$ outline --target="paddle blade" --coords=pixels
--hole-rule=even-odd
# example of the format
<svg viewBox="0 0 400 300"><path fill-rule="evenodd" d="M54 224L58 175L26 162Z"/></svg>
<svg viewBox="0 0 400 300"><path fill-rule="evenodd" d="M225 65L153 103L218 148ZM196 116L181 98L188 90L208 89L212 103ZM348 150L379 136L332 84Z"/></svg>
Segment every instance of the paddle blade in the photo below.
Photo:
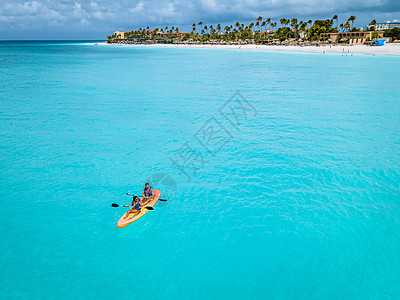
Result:
<svg viewBox="0 0 400 300"><path fill-rule="evenodd" d="M168 201L165 199L159 199L159 201Z"/></svg>
<svg viewBox="0 0 400 300"><path fill-rule="evenodd" d="M154 208L152 207L147 206L149 207L144 207L148 210L154 210Z"/></svg>
<svg viewBox="0 0 400 300"><path fill-rule="evenodd" d="M115 203L111 204L112 207L119 207L119 205Z"/></svg>

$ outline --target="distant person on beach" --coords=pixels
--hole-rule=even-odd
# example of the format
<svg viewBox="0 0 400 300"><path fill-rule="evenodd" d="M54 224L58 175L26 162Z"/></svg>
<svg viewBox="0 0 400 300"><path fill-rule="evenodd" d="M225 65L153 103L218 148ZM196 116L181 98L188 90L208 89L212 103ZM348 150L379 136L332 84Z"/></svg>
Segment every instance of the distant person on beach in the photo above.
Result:
<svg viewBox="0 0 400 300"><path fill-rule="evenodd" d="M152 187L150 187L149 183L146 183L142 193L143 198L142 201L145 202L141 204L143 205L148 202L149 202L152 197L154 193L154 191Z"/></svg>
<svg viewBox="0 0 400 300"><path fill-rule="evenodd" d="M138 196L134 196L131 204L132 208L131 209L127 211L124 218L126 219L129 215L130 213L134 213L134 215L129 218L132 218L137 215L140 211L141 210L140 199L139 200Z"/></svg>

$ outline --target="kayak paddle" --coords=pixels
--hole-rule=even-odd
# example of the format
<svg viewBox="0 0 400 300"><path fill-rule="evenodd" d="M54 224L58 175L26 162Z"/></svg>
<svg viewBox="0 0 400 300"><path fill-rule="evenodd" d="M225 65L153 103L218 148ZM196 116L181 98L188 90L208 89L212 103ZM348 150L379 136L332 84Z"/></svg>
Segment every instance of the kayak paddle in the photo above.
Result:
<svg viewBox="0 0 400 300"><path fill-rule="evenodd" d="M126 193L126 195L133 196L134 196L134 194ZM168 201L165 199L157 199L160 201ZM148 197L143 197L146 198L150 198Z"/></svg>
<svg viewBox="0 0 400 300"><path fill-rule="evenodd" d="M119 206L124 207L128 207L132 205L119 205L115 203L114 203L110 205L113 207L121 207Z"/></svg>
<svg viewBox="0 0 400 300"><path fill-rule="evenodd" d="M131 205L119 205L115 203L111 204L112 207L131 207ZM145 207L141 207L141 208L145 208L149 210L154 210L154 208L149 206Z"/></svg>

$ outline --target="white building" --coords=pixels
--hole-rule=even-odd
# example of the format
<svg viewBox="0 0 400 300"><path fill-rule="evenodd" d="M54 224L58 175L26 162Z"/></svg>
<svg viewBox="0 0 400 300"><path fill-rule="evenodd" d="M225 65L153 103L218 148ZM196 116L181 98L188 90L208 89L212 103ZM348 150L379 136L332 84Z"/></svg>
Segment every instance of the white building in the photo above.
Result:
<svg viewBox="0 0 400 300"><path fill-rule="evenodd" d="M399 27L400 29L400 21L398 20L394 20L392 21L388 21L380 23L376 23L375 28L375 30L381 30L392 29L396 27Z"/></svg>
<svg viewBox="0 0 400 300"><path fill-rule="evenodd" d="M125 38L124 33L125 32L116 31L115 30L114 35L118 38L124 39Z"/></svg>

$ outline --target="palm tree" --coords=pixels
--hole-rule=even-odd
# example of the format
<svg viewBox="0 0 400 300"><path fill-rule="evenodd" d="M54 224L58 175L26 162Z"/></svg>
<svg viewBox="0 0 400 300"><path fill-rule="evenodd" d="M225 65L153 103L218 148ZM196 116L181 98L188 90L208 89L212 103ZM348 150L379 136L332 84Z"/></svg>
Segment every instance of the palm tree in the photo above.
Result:
<svg viewBox="0 0 400 300"><path fill-rule="evenodd" d="M260 24L262 25L260 26L265 28L264 31L266 31L266 27L265 29L267 23L268 22L264 21Z"/></svg>
<svg viewBox="0 0 400 300"><path fill-rule="evenodd" d="M276 28L277 26L277 22L272 22L274 23L270 23L270 24L272 28Z"/></svg>
<svg viewBox="0 0 400 300"><path fill-rule="evenodd" d="M235 24L235 28L236 26L239 30L240 27L240 23L238 22L237 22Z"/></svg>
<svg viewBox="0 0 400 300"><path fill-rule="evenodd" d="M197 24L200 26L202 32L202 25L203 23L201 21Z"/></svg>
<svg viewBox="0 0 400 300"><path fill-rule="evenodd" d="M194 23L193 22L192 27L193 32L196 32L196 24Z"/></svg>
<svg viewBox="0 0 400 300"><path fill-rule="evenodd" d="M285 18L282 18L281 17L280 22L283 28L283 25L287 24L286 23L286 19Z"/></svg>
<svg viewBox="0 0 400 300"><path fill-rule="evenodd" d="M296 18L292 18L290 21L290 23L291 27L295 30L297 28L298 24L298 19Z"/></svg>
<svg viewBox="0 0 400 300"><path fill-rule="evenodd" d="M349 22L346 22L343 27L343 28L347 29L348 32L350 28L351 30L351 26Z"/></svg>
<svg viewBox="0 0 400 300"><path fill-rule="evenodd" d="M211 36L215 36L216 32L215 27L214 29L212 25L210 25L210 30Z"/></svg>
<svg viewBox="0 0 400 300"><path fill-rule="evenodd" d="M340 25L340 27L343 33L344 29L344 26L342 22Z"/></svg>
<svg viewBox="0 0 400 300"><path fill-rule="evenodd" d="M353 28L353 24L356 19L356 16L350 16L348 20L348 22L349 22L353 23L351 24L351 28Z"/></svg>
<svg viewBox="0 0 400 300"><path fill-rule="evenodd" d="M311 25L312 24L312 20L311 19L307 21L307 24ZM310 25L310 27L311 27L311 26Z"/></svg>
<svg viewBox="0 0 400 300"><path fill-rule="evenodd" d="M374 18L369 24L369 29L372 29L372 27L374 31L375 29L376 21Z"/></svg>
<svg viewBox="0 0 400 300"><path fill-rule="evenodd" d="M224 34L223 39L225 39L227 41L229 38L228 33L229 35L229 31L232 29L228 26L225 26L224 28L225 32L225 36Z"/></svg>
<svg viewBox="0 0 400 300"><path fill-rule="evenodd" d="M261 25L262 23L263 17L261 16L260 15L257 19L256 26L258 28L263 25ZM259 29L259 32L261 32L261 29Z"/></svg>
<svg viewBox="0 0 400 300"><path fill-rule="evenodd" d="M302 21L300 21L299 27L300 31L304 31L307 25L307 23Z"/></svg>
<svg viewBox="0 0 400 300"><path fill-rule="evenodd" d="M254 23L251 23L249 24L249 28L251 31L254 26Z"/></svg>
<svg viewBox="0 0 400 300"><path fill-rule="evenodd" d="M290 22L290 24L293 29L294 31L295 29L295 35L297 39L297 35L298 27L299 27L297 18L292 18Z"/></svg>
<svg viewBox="0 0 400 300"><path fill-rule="evenodd" d="M217 32L220 33L221 29L221 24L218 24L217 27Z"/></svg>

